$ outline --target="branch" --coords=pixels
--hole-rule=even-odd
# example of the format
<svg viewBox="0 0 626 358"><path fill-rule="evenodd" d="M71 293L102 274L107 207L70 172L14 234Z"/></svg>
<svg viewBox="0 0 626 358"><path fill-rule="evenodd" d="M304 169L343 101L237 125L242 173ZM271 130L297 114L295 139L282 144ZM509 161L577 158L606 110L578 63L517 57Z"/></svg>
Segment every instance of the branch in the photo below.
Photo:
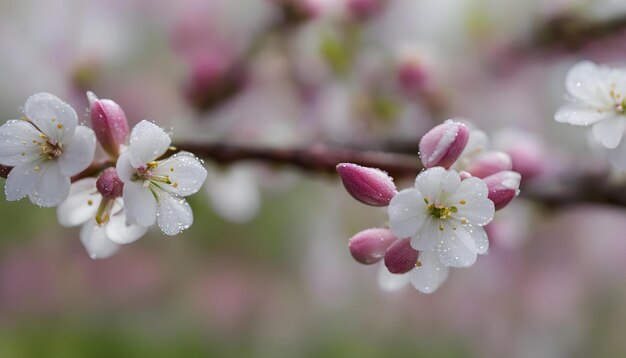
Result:
<svg viewBox="0 0 626 358"><path fill-rule="evenodd" d="M534 47L542 48L562 46L570 50L577 50L592 41L608 37L616 34L622 31L626 30L626 16L622 16L600 22L592 22L573 15L566 14L555 18L547 22L535 32L533 44Z"/></svg>
<svg viewBox="0 0 626 358"><path fill-rule="evenodd" d="M204 159L221 164L230 164L243 161L258 161L269 164L292 167L311 172L326 173L336 173L335 168L338 163L347 162L369 167L375 167L386 171L397 180L402 179L413 180L423 168L417 155L412 155L350 149L321 145L315 145L309 148L271 148L219 143L178 143L175 150L171 150L166 156L181 151L189 151ZM608 173L580 173L569 173L565 176L553 178L546 182L538 181L523 183L521 197L555 208L587 203L604 204L626 207L626 183L617 183L610 180ZM116 165L112 159L93 163L88 169L73 177L72 181L95 176L107 167ZM0 175L8 174L8 169L0 167Z"/></svg>

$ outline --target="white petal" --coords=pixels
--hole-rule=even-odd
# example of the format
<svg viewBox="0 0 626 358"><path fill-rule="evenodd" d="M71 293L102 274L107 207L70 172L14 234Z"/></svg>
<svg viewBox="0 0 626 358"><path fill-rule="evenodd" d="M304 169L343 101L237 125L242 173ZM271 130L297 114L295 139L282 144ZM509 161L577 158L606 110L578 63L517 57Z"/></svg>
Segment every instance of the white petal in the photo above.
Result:
<svg viewBox="0 0 626 358"><path fill-rule="evenodd" d="M222 170L211 170L205 186L209 199L213 208L221 217L232 222L240 223L249 221L255 217L261 206L261 196L255 175L255 171L248 167L238 165Z"/></svg>
<svg viewBox="0 0 626 358"><path fill-rule="evenodd" d="M137 173L137 171L131 164L129 160L128 153L124 151L120 156L117 161L116 166L116 171L118 176L122 182L126 183L132 179L133 175Z"/></svg>
<svg viewBox="0 0 626 358"><path fill-rule="evenodd" d="M422 251L428 251L433 250L436 246L440 239L439 221L435 219L430 215L426 220L421 230L416 235L412 237L411 241L411 245L415 250Z"/></svg>
<svg viewBox="0 0 626 358"><path fill-rule="evenodd" d="M97 209L103 197L98 192L96 188L96 178L86 178L76 182L71 185L69 197L64 202L57 207L57 217L60 224L65 227L70 227L79 225L84 223L95 216Z"/></svg>
<svg viewBox="0 0 626 358"><path fill-rule="evenodd" d="M486 254L489 248L489 242L487 234L484 228L479 226L466 225L462 228L471 236L471 239L474 243L475 250L477 254ZM462 232L461 228L456 231Z"/></svg>
<svg viewBox="0 0 626 358"><path fill-rule="evenodd" d="M147 232L147 228L137 225L129 223L126 217L124 209L113 214L106 225L106 233L108 238L114 242L120 244L129 244L139 239Z"/></svg>
<svg viewBox="0 0 626 358"><path fill-rule="evenodd" d="M34 126L27 121L19 120L10 120L0 127L0 164L8 166L15 166L33 160L42 150L32 141L40 141L39 133Z"/></svg>
<svg viewBox="0 0 626 358"><path fill-rule="evenodd" d="M455 170L446 170L440 167L433 167L422 172L417 176L415 184L417 189L419 190L424 198L428 199L429 203L443 203L451 195L456 191L460 183L460 176Z"/></svg>
<svg viewBox="0 0 626 358"><path fill-rule="evenodd" d="M83 225L80 232L80 239L89 255L93 259L104 259L109 257L115 253L119 249L119 245L107 238L105 228L97 224L94 218Z"/></svg>
<svg viewBox="0 0 626 358"><path fill-rule="evenodd" d="M477 254L475 244L470 235L463 229L462 225L458 225L449 220L441 222L444 229L441 234L441 238L438 243L436 250L439 260L444 266L455 267L470 267L476 262Z"/></svg>
<svg viewBox="0 0 626 358"><path fill-rule="evenodd" d="M132 129L130 137L130 143L127 152L129 156L129 159L133 167L137 168L150 162L156 159L165 153L171 144L171 139L163 129L155 124L145 120L143 120Z"/></svg>
<svg viewBox="0 0 626 358"><path fill-rule="evenodd" d="M46 161L40 168L41 176L29 194L30 201L42 207L54 207L60 205L69 195L71 184L70 177L61 174L58 161L54 160Z"/></svg>
<svg viewBox="0 0 626 358"><path fill-rule="evenodd" d="M621 170L626 172L626 141L621 141L620 145L614 149L608 151L609 155L609 159L612 165Z"/></svg>
<svg viewBox="0 0 626 358"><path fill-rule="evenodd" d="M389 271L383 263L379 264L378 277L378 284L381 289L385 291L396 291L404 287L409 282L409 278L408 274L394 274Z"/></svg>
<svg viewBox="0 0 626 358"><path fill-rule="evenodd" d="M146 227L153 225L156 221L157 205L156 199L150 189L144 187L140 181L129 181L124 184L123 195L124 206L127 218L131 223Z"/></svg>
<svg viewBox="0 0 626 358"><path fill-rule="evenodd" d="M427 207L423 197L418 189L404 189L394 196L391 200L388 207L389 223L391 231L399 238L407 238L416 235L421 229L428 215Z"/></svg>
<svg viewBox="0 0 626 358"><path fill-rule="evenodd" d="M159 163L158 167L153 171L156 175L170 176L171 185L163 185L165 190L181 196L187 196L196 193L201 187L207 175L207 172L198 159L190 153L185 152L181 152Z"/></svg>
<svg viewBox="0 0 626 358"><path fill-rule="evenodd" d="M616 114L614 111L605 109L598 109L587 106L583 104L573 103L568 103L559 109L556 113L554 118L557 122L564 123L568 123L573 125L588 126L608 118Z"/></svg>
<svg viewBox="0 0 626 358"><path fill-rule="evenodd" d="M74 138L64 145L62 154L59 159L60 169L62 173L68 176L72 176L77 174L86 169L91 163L94 157L96 145L96 138L93 130L85 126L80 125L75 129Z"/></svg>
<svg viewBox="0 0 626 358"><path fill-rule="evenodd" d="M593 132L595 136L606 148L613 149L617 147L621 140L623 136L624 130L624 121L626 121L626 116L616 116L611 118L601 121L597 123L593 126Z"/></svg>
<svg viewBox="0 0 626 358"><path fill-rule="evenodd" d="M569 71L566 77L566 89L576 100L595 108L600 108L606 105L609 98L609 94L610 90L609 85L611 74L610 68L603 66L597 66L593 63L589 61L583 61L574 65Z"/></svg>
<svg viewBox="0 0 626 358"><path fill-rule="evenodd" d="M410 271L407 275L409 278L412 285L421 292L429 294L432 293L439 288L448 277L449 269L448 267L444 266L438 261L437 254L431 251L426 252L420 252L418 259L421 264L422 265Z"/></svg>
<svg viewBox="0 0 626 358"><path fill-rule="evenodd" d="M8 175L5 185L5 190L6 200L11 201L20 200L29 194L33 189L41 176L41 172L34 169L38 168L41 169L42 161L38 159L30 162L21 164L13 168Z"/></svg>
<svg viewBox="0 0 626 358"><path fill-rule="evenodd" d="M60 143L64 143L72 137L78 122L75 110L68 104L64 102L57 97L48 93L38 93L28 98L24 107L24 114L45 134L52 139L56 140Z"/></svg>
<svg viewBox="0 0 626 358"><path fill-rule="evenodd" d="M457 213L452 215L455 219L460 220L466 219L470 223L474 225L481 226L488 224L492 220L495 213L495 208L493 202L488 199L488 190L485 183L480 179L473 177L462 181L456 193L451 197L447 203L448 206L454 206L458 209Z"/></svg>
<svg viewBox="0 0 626 358"><path fill-rule="evenodd" d="M160 227L164 234L169 235L175 235L188 228L193 224L193 214L190 206L183 198L161 191L158 196L157 220Z"/></svg>

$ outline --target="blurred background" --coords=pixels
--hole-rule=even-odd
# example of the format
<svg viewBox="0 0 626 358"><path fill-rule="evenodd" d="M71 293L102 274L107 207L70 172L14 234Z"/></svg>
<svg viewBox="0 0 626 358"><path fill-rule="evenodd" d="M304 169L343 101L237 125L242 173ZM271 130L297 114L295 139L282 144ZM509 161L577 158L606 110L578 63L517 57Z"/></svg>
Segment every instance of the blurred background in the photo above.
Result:
<svg viewBox="0 0 626 358"><path fill-rule="evenodd" d="M0 356L5 357L188 357L608 357L625 356L626 292L626 211L615 207L578 205L554 210L521 198L498 214L489 228L491 248L471 269L454 270L446 283L433 295L420 294L411 287L388 293L377 287L377 267L356 264L347 250L348 238L362 229L385 225L386 212L361 205L345 193L337 177L254 163L220 166L207 162L209 173L204 190L190 198L196 220L190 229L173 239L154 231L108 260L91 261L79 241L78 230L59 227L54 209L38 209L26 200L0 203ZM283 148L323 144L417 154L418 140L427 129L454 116L468 119L491 135L493 146L509 153L526 181L546 182L571 167L603 173L607 168L605 155L590 143L584 129L554 124L553 114L563 102L565 72L581 58L621 67L626 61L626 1L615 0L137 0L0 0L0 121L17 118L28 95L47 90L72 104L87 121L86 89L120 103L132 124L146 118L172 130L174 140L216 141Z"/></svg>

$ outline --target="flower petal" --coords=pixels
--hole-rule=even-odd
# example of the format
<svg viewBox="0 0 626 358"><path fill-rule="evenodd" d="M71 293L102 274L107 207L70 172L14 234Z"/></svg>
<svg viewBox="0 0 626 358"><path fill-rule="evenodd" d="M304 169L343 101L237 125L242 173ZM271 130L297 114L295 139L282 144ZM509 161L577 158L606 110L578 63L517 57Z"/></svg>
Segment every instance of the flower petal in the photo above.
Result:
<svg viewBox="0 0 626 358"><path fill-rule="evenodd" d="M85 126L79 125L76 129L73 139L64 146L62 155L59 159L60 169L62 173L68 176L72 176L77 174L86 169L91 163L94 157L96 145L96 138L93 130Z"/></svg>
<svg viewBox="0 0 626 358"><path fill-rule="evenodd" d="M114 242L120 244L129 244L139 239L147 232L147 228L138 225L132 224L127 220L124 209L113 214L110 218L106 226L106 233L108 238Z"/></svg>
<svg viewBox="0 0 626 358"><path fill-rule="evenodd" d="M127 152L131 163L134 168L137 168L148 163L163 155L167 150L171 143L171 139L163 129L155 124L145 120L142 120L132 129L130 137L130 144Z"/></svg>
<svg viewBox="0 0 626 358"><path fill-rule="evenodd" d="M566 89L575 99L595 108L601 108L605 106L610 90L608 86L608 81L611 70L605 66L599 66L589 61L581 61L573 66L568 72L566 76Z"/></svg>
<svg viewBox="0 0 626 358"><path fill-rule="evenodd" d="M451 216L461 222L464 218L471 224L479 226L483 226L491 222L495 213L495 208L493 202L488 199L488 190L486 185L483 180L473 177L462 181L456 193L448 200L447 205L456 207L458 211Z"/></svg>
<svg viewBox="0 0 626 358"><path fill-rule="evenodd" d="M428 199L429 203L441 203L445 202L446 198L453 194L457 189L461 181L458 173L453 170L446 170L441 167L433 167L422 172L417 176L415 184L417 189L419 190L424 198Z"/></svg>
<svg viewBox="0 0 626 358"><path fill-rule="evenodd" d="M158 196L157 220L160 227L164 234L169 235L175 235L188 228L193 224L193 214L191 208L184 198L161 191Z"/></svg>
<svg viewBox="0 0 626 358"><path fill-rule="evenodd" d="M33 160L40 152L40 148L32 141L40 141L39 133L33 125L26 121L20 120L10 120L0 127L0 164L11 166L15 166Z"/></svg>
<svg viewBox="0 0 626 358"><path fill-rule="evenodd" d="M443 265L451 267L470 267L476 262L477 254L475 244L471 237L462 229L462 225L455 225L448 220L442 222L443 230L441 234L441 238L437 245L436 251L440 261Z"/></svg>
<svg viewBox="0 0 626 358"><path fill-rule="evenodd" d="M582 104L574 103L568 103L560 108L556 113L554 117L557 122L564 123L568 123L574 125L586 126L591 125L608 118L616 113L613 111L607 111L601 110L599 113L598 109L592 108Z"/></svg>
<svg viewBox="0 0 626 358"><path fill-rule="evenodd" d="M89 255L93 259L104 259L109 257L119 250L119 245L107 238L104 226L98 225L94 218L83 225L80 232L80 239Z"/></svg>
<svg viewBox="0 0 626 358"><path fill-rule="evenodd" d="M86 178L76 182L71 185L69 197L64 202L57 207L57 217L60 224L65 227L70 227L79 225L84 223L95 216L97 209L103 197L98 192L96 188L96 178Z"/></svg>
<svg viewBox="0 0 626 358"><path fill-rule="evenodd" d="M78 123L77 115L74 109L68 104L52 94L46 93L38 93L29 97L24 107L24 113L28 119L32 121L44 134L60 143L65 143L72 138L76 127Z"/></svg>
<svg viewBox="0 0 626 358"><path fill-rule="evenodd" d="M58 160L49 160L41 165L41 176L29 194L30 201L42 207L52 207L60 205L68 196L70 192L71 182L69 177L64 175L60 171Z"/></svg>
<svg viewBox="0 0 626 358"><path fill-rule="evenodd" d="M608 119L601 121L597 123L593 126L593 131L594 135L606 148L613 149L617 147L621 140L623 136L625 126L626 116L615 116Z"/></svg>
<svg viewBox="0 0 626 358"><path fill-rule="evenodd" d="M410 271L407 275L409 278L412 285L420 292L429 294L432 293L440 287L447 278L449 273L449 268L443 265L438 261L437 254L431 251L426 252L421 252L418 259L421 264L422 265Z"/></svg>
<svg viewBox="0 0 626 358"><path fill-rule="evenodd" d="M411 245L415 250L420 251L428 251L433 250L436 246L440 239L439 221L435 219L430 215L426 220L420 231L416 235L412 237L411 241Z"/></svg>
<svg viewBox="0 0 626 358"><path fill-rule="evenodd" d="M379 264L378 277L378 283L380 288L385 291L396 291L402 288L409 282L409 278L408 273L404 274L394 274L389 271L383 263Z"/></svg>
<svg viewBox="0 0 626 358"><path fill-rule="evenodd" d="M158 175L169 176L172 185L164 185L164 189L180 196L187 196L196 193L201 187L207 175L207 171L193 154L185 152L181 152L172 156L165 160L159 163L158 167L153 172Z"/></svg>
<svg viewBox="0 0 626 358"><path fill-rule="evenodd" d="M137 171L132 165L129 160L128 153L124 151L120 156L117 161L116 166L116 171L119 178L125 183L131 181L133 175L137 173Z"/></svg>
<svg viewBox="0 0 626 358"><path fill-rule="evenodd" d="M123 199L126 215L128 221L139 226L148 227L154 224L156 220L157 210L157 202L151 190L144 187L140 181L129 181L124 184Z"/></svg>
<svg viewBox="0 0 626 358"><path fill-rule="evenodd" d="M423 197L419 190L415 189L406 189L401 191L392 198L388 207L389 223L391 231L399 238L407 238L416 235L421 229L428 215L427 207Z"/></svg>
<svg viewBox="0 0 626 358"><path fill-rule="evenodd" d="M5 185L5 193L7 201L14 201L22 199L32 191L41 176L41 172L34 169L41 168L42 160L39 159L18 165L11 170L7 178Z"/></svg>

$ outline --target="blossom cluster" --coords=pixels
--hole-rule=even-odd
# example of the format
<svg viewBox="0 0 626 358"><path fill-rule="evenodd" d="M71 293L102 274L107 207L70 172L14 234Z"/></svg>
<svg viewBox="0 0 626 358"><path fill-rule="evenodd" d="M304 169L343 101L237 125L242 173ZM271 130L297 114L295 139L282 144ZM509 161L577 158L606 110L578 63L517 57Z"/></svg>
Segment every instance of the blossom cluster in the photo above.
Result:
<svg viewBox="0 0 626 358"><path fill-rule="evenodd" d="M420 157L425 169L417 175L413 187L398 191L392 178L378 168L369 168L349 163L338 164L337 168L346 189L354 198L368 205L386 207L389 218L388 227L367 229L354 235L349 242L350 253L361 264L372 264L382 261L379 277L381 288L390 290L398 288L409 282L418 290L424 293L431 293L438 289L448 276L450 268L470 267L475 263L478 255L488 253L489 242L484 226L492 221L495 211L503 208L518 195L522 175L513 171L511 158L505 153L488 149L487 134L478 130L470 131L466 125L460 122L449 120L428 132L420 141Z"/></svg>
<svg viewBox="0 0 626 358"><path fill-rule="evenodd" d="M15 201L28 196L33 203L43 207L57 207L58 220L63 227L81 226L80 238L90 256L95 259L106 258L116 252L120 245L133 242L142 237L156 222L165 235L175 235L190 227L193 222L192 210L184 198L198 191L208 174L200 161L190 153L182 152L166 157L171 141L169 135L154 123L144 120L130 129L124 112L118 104L110 100L98 98L89 91L91 128L79 124L76 111L68 104L51 94L39 93L28 98L23 110L24 115L21 119L8 121L0 127L0 164L9 170L5 186L6 200ZM109 158L94 162L97 142Z"/></svg>

